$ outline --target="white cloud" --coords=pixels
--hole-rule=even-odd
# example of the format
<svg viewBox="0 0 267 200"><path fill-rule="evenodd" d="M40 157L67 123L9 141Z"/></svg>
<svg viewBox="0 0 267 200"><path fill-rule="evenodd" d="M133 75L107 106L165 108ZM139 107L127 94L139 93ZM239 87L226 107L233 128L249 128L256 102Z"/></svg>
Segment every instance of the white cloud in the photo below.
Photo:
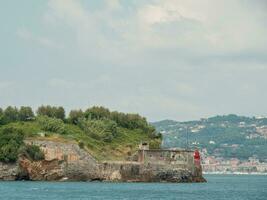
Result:
<svg viewBox="0 0 267 200"><path fill-rule="evenodd" d="M162 0L161 1L157 1L157 3L148 3L144 5L145 6L139 8L138 15L140 19L141 23L146 23L149 25L151 25L159 23L169 23L186 19L189 20L204 22L207 18L204 13L198 11L200 10L194 8L199 7L199 5L203 5L204 1L199 2L195 1L191 2L193 1L170 0L166 1Z"/></svg>
<svg viewBox="0 0 267 200"><path fill-rule="evenodd" d="M48 38L47 37L39 36L34 35L34 34L25 28L19 28L17 31L17 35L21 38L28 41L31 41L40 45L44 47L60 49L63 48L62 45L60 45Z"/></svg>
<svg viewBox="0 0 267 200"><path fill-rule="evenodd" d="M141 9L140 9L138 14L141 21L147 24L148 25L153 25L153 24L169 22L177 21L181 20L181 16L178 10L177 11L169 10L161 6L149 5L148 5Z"/></svg>
<svg viewBox="0 0 267 200"><path fill-rule="evenodd" d="M135 1L102 0L99 6L93 7L93 1L70 0L49 0L41 22L32 29L28 27L18 29L17 35L27 41L46 47L53 47L62 46L61 50L56 56L47 54L46 62L40 64L38 59L34 64L40 66L44 82L48 98L53 102L67 102L78 107L87 105L89 99L92 104L102 104L118 110L140 112L152 119L168 118L183 119L189 119L227 112L233 112L245 114L248 107L245 103L250 104L251 112L266 112L262 109L266 101L266 96L263 92L266 79L263 75L267 73L267 29L265 25L267 18L266 7L260 6L260 1L238 0L234 1L230 0L157 0Z"/></svg>
<svg viewBox="0 0 267 200"><path fill-rule="evenodd" d="M75 25L77 22L78 24L77 25L81 25L81 23L82 23L86 24L88 21L88 14L84 8L82 6L79 0L49 0L48 3L48 5L50 9L48 13L45 14L49 15L47 14L53 15L53 17L59 18L64 20L65 22L69 22L69 25Z"/></svg>
<svg viewBox="0 0 267 200"><path fill-rule="evenodd" d="M244 50L259 48L262 50L266 50L267 38L263 36L267 33L267 28L262 23L267 16L264 10L257 9L254 7L250 6L251 2L231 1L227 0L223 1L205 0L201 1L189 0L161 0L154 4L149 4L139 9L140 23L147 23L143 26L150 26L155 24L159 26L161 30L157 32L154 31L156 26L145 30L150 30L150 35L159 34L163 41L162 44L168 44L172 43L176 46L190 49L191 48L198 48L205 52L210 53L217 52L221 53L236 52ZM168 34L164 35L166 26L168 29ZM190 23L195 21L197 23Z"/></svg>
<svg viewBox="0 0 267 200"><path fill-rule="evenodd" d="M132 7L132 11L127 14L118 0L110 0L106 1L106 7L98 10L88 10L82 3L88 3L90 8L90 2L82 2L78 0L50 0L48 4L50 9L45 13L45 20L51 23L62 25L66 24L75 34L75 38L69 38L76 42L78 49L86 56L98 57L97 55L101 54L101 60L112 60L118 61L124 58L129 59L135 59L135 54L153 49L172 48L184 50L193 56L196 54L209 55L238 53L249 50L256 51L262 51L266 50L267 38L263 35L267 35L267 29L262 23L267 17L263 10L256 7L252 7L249 1L241 2L241 0L233 1L228 0L224 1L205 0L201 1L189 0L168 0L146 1L135 8ZM120 13L122 17L114 17Z"/></svg>
<svg viewBox="0 0 267 200"><path fill-rule="evenodd" d="M108 9L115 10L122 8L121 3L120 5L120 0L105 0L105 2L107 6Z"/></svg>

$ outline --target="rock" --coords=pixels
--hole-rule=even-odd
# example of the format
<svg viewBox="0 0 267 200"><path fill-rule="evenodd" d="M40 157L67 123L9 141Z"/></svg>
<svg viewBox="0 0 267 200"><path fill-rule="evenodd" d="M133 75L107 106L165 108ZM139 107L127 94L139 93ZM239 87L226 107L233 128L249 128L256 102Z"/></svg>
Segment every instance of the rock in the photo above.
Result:
<svg viewBox="0 0 267 200"><path fill-rule="evenodd" d="M40 161L32 161L24 157L20 157L17 163L13 164L6 164L0 163L0 180L23 180L46 181L110 181L133 182L205 182L205 180L202 176L202 172L201 168L195 168L193 172L185 168L175 168L171 165L153 164L146 164L134 161L110 162L105 162L101 163L95 160L88 152L83 149L80 149L78 145L74 143L64 143L49 141L44 141L35 140L33 141L27 141L27 143L39 145L45 154L45 159Z"/></svg>
<svg viewBox="0 0 267 200"><path fill-rule="evenodd" d="M113 172L112 173L110 177L110 180L113 181L120 181L122 179L121 174L119 170L117 170Z"/></svg>
<svg viewBox="0 0 267 200"><path fill-rule="evenodd" d="M17 175L19 172L19 166L18 168L17 164L9 164L1 163L0 161L0 180L15 180L17 179Z"/></svg>
<svg viewBox="0 0 267 200"><path fill-rule="evenodd" d="M185 170L165 170L157 173L155 177L157 181L162 182L192 182L192 175L189 171Z"/></svg>
<svg viewBox="0 0 267 200"><path fill-rule="evenodd" d="M50 181L55 180L59 180L63 178L64 170L64 164L60 163L58 160L45 161L47 160L37 161L31 161L28 159L24 157L23 157L18 160L20 170L21 170L26 178L26 180L32 180L37 181L46 180ZM17 178L22 179L24 178L19 175L17 175L20 177Z"/></svg>

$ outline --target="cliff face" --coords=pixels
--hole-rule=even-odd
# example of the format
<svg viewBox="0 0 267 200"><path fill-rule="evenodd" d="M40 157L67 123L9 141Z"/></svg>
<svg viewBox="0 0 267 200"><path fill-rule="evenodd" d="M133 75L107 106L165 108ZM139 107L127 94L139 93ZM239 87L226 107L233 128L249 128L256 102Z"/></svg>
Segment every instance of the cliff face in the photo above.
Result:
<svg viewBox="0 0 267 200"><path fill-rule="evenodd" d="M19 161L19 165L21 169L29 175L29 180L82 180L82 181L99 179L99 163L86 151L82 149L75 143L64 143L49 141L34 140L32 141L26 141L26 143L40 146L45 155L45 159L42 161L34 162L27 160L29 159L21 158Z"/></svg>
<svg viewBox="0 0 267 200"><path fill-rule="evenodd" d="M17 174L18 176L19 168L16 164L5 164L0 162L0 180L16 180Z"/></svg>
<svg viewBox="0 0 267 200"><path fill-rule="evenodd" d="M80 149L78 145L74 143L64 143L47 141L31 140L26 143L38 145L42 149L45 154L45 159L41 161L31 161L24 157L21 157L16 164L10 165L0 163L0 180L42 180L53 181L51 180L60 181L70 180L81 181L92 181L97 180L104 181L151 182L201 182L205 181L201 173L201 169L191 170L184 168L174 168L169 166L153 164L146 164L138 162L105 162L101 163L95 160L87 151Z"/></svg>

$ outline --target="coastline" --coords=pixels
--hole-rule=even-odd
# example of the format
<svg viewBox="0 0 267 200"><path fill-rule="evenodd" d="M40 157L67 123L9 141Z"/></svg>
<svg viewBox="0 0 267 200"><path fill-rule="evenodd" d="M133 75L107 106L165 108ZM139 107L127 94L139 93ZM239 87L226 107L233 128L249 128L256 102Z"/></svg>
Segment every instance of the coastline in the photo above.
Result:
<svg viewBox="0 0 267 200"><path fill-rule="evenodd" d="M265 175L266 177L267 173L249 172L251 173L247 172L218 172L220 171L214 172L204 172L203 170L203 175Z"/></svg>
<svg viewBox="0 0 267 200"><path fill-rule="evenodd" d="M39 147L44 154L44 159L36 161L25 156L21 155L16 163L10 164L0 162L0 180L18 180L41 181L87 181L122 182L174 182L179 183L206 182L205 178L202 175L202 170L201 165L196 164L193 151L163 150L157 150L141 149L136 152L136 156L127 161L101 161L94 158L87 150L82 148L77 143L66 143L57 141L43 140L24 140L29 145L35 145Z"/></svg>

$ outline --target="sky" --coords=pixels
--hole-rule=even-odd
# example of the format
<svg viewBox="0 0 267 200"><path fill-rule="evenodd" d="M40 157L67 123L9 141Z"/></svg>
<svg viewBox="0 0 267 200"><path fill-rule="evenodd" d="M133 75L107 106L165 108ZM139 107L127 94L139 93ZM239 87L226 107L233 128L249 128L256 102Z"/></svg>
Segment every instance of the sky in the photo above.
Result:
<svg viewBox="0 0 267 200"><path fill-rule="evenodd" d="M119 0L29 0L25 1L9 0L0 0L0 107L29 105L35 109L40 105L63 105L67 110L79 108L85 109L94 105L100 105L124 112L139 113L151 121L170 119L182 121L191 120L212 116L234 113L239 115L252 116L267 115L267 0Z"/></svg>

